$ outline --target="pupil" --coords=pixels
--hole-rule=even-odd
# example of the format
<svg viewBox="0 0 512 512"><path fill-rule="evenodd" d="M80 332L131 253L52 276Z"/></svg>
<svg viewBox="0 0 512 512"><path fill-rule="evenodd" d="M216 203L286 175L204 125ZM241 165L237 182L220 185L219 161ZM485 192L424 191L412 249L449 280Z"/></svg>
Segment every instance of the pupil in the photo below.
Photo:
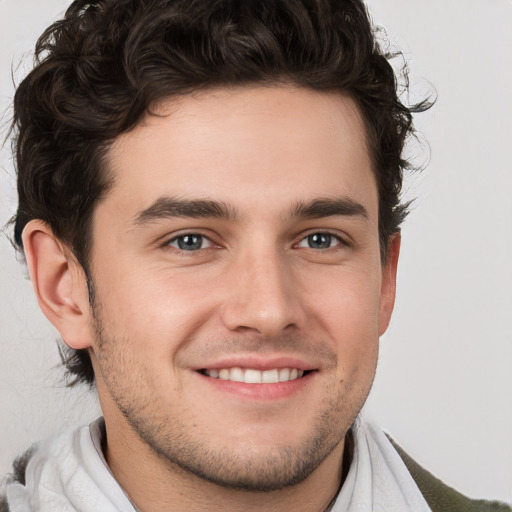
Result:
<svg viewBox="0 0 512 512"><path fill-rule="evenodd" d="M178 245L180 249L185 250L193 250L200 249L202 244L202 238L197 235L185 235L178 238Z"/></svg>
<svg viewBox="0 0 512 512"><path fill-rule="evenodd" d="M329 248L331 244L331 235L327 234L318 233L308 236L308 240L310 247L317 249Z"/></svg>

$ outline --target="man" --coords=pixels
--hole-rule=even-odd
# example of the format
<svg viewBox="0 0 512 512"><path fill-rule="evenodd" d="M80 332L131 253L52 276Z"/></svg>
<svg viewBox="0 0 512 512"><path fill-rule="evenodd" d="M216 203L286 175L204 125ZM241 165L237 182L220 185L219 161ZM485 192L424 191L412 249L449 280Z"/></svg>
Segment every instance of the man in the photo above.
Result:
<svg viewBox="0 0 512 512"><path fill-rule="evenodd" d="M175 2L118 0L91 4L77 1L38 43L42 61L18 88L15 100L19 202L14 237L24 252L39 303L69 348L65 363L76 379L96 385L105 419L37 446L23 458L18 474L6 486L10 510L442 510L510 510L496 503L470 502L427 474L377 429L357 419L375 375L379 336L387 329L393 306L400 239L399 228L407 210L399 201L404 140L412 130L411 111L397 100L394 74L374 41L364 6L359 2Z"/></svg>

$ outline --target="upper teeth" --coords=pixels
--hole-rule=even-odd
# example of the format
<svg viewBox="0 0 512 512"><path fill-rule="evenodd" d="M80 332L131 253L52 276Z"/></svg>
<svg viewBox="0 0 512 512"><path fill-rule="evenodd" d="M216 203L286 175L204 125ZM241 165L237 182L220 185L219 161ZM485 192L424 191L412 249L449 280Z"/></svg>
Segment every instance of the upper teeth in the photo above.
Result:
<svg viewBox="0 0 512 512"><path fill-rule="evenodd" d="M238 382L253 383L271 383L284 382L294 380L303 376L304 372L305 371L294 368L289 368L273 369L262 371L255 369L245 369L238 367L232 367L234 368L218 369L220 370L214 369L205 370L205 374L211 377Z"/></svg>

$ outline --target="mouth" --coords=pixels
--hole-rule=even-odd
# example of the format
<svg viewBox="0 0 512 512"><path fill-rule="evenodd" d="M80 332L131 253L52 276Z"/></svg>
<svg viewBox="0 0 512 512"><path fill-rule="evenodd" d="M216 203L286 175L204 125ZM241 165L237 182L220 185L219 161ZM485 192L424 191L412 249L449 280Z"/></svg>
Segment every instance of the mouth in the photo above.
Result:
<svg viewBox="0 0 512 512"><path fill-rule="evenodd" d="M198 372L210 378L227 381L238 382L249 384L273 384L292 381L301 379L311 372L310 370L303 370L296 368L277 368L264 370L260 370L252 368L232 367L231 368L211 369L202 369Z"/></svg>

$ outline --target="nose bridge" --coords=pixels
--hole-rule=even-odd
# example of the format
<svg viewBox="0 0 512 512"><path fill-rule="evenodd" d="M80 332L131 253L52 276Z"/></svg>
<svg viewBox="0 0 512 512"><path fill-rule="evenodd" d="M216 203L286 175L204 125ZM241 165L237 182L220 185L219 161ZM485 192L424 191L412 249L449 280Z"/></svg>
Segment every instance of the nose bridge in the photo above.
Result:
<svg viewBox="0 0 512 512"><path fill-rule="evenodd" d="M300 323L301 311L297 295L297 291L291 268L287 263L286 256L274 244L266 243L253 250L247 250L238 256L236 262L231 270L229 299L224 306L223 316L226 325L230 330L245 331L256 331L264 337L273 337L288 327L296 326Z"/></svg>

